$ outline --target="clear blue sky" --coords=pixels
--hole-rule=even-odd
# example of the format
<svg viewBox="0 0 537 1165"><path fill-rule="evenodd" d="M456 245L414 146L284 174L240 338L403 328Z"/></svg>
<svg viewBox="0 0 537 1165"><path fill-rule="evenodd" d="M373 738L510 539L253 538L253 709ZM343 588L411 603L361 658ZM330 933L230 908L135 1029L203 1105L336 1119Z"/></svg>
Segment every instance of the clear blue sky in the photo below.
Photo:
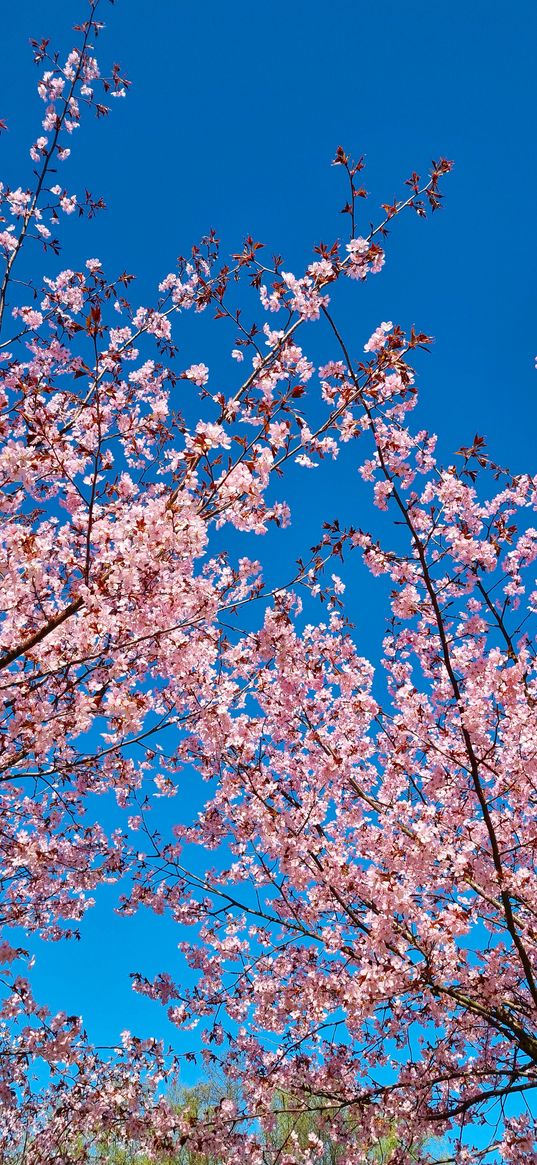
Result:
<svg viewBox="0 0 537 1165"><path fill-rule="evenodd" d="M537 158L534 150L536 5L529 0L453 0L443 4L422 0L269 0L265 3L176 0L120 0L116 7L102 6L108 28L99 45L103 61L119 60L134 83L125 102L115 102L109 122L84 127L61 174L69 189L103 194L109 210L86 227L68 222L64 263L98 255L110 270L126 268L137 274L139 302L148 302L155 284L211 225L217 229L226 252L236 249L247 230L286 257L287 268L300 273L320 238L330 242L347 225L337 212L345 198L339 172L329 166L337 145L366 156L367 218L376 218L379 204L399 196L407 175L442 154L456 161L455 172L445 181L446 209L425 224L410 216L395 224L384 273L343 300L340 317L357 353L380 320L390 319L408 328L412 323L437 338L430 356L419 357L422 423L442 434L441 448L446 459L477 431L487 436L494 457L520 471L534 468L537 375L534 370ZM128 970L174 969L176 934L158 919L122 923L109 916L104 901L84 925L84 941L71 951L51 946L39 954L37 973L42 994L54 1004L82 1012L95 1040L115 1039L120 1028L167 1033L158 1008L130 996ZM26 184L29 171L27 147L36 135L42 106L34 96L36 75L27 43L29 36L48 36L63 49L70 46L68 27L85 9L73 0L24 0L3 18L0 111L11 127L0 143L1 177L11 185ZM280 570L317 537L320 521L341 509L355 520L355 480L326 469L290 485L296 501L306 485L309 494L298 524L280 540L276 568ZM364 603L371 604L362 630L364 649L374 654L382 629L382 613L366 583L352 602L359 629ZM185 360L211 360L211 349L186 316L177 335Z"/></svg>

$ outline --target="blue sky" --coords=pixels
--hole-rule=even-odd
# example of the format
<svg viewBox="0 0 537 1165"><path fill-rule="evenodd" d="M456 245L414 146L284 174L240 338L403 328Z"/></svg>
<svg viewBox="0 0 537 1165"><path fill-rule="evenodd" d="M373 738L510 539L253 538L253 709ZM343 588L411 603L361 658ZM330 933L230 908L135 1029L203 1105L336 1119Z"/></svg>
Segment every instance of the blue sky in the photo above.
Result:
<svg viewBox="0 0 537 1165"><path fill-rule="evenodd" d="M380 203L398 198L412 169L424 172L431 158L444 155L455 160L455 172L445 181L446 208L426 224L410 216L394 224L383 274L342 297L339 317L356 353L382 319L416 326L436 337L431 356L419 356L420 423L441 433L440 449L446 459L478 431L488 438L493 457L519 471L533 469L537 379L534 367L535 269L537 160L534 149L536 5L518 0L509 7L498 0L452 0L447 4L392 0L271 0L266 3L160 0L150 6L140 0L120 0L114 8L102 4L107 27L99 46L103 61L119 60L133 82L127 101L116 101L107 123L86 123L61 174L69 189L103 194L109 209L90 224L67 223L63 265L98 255L110 270L126 268L136 274L139 303L149 301L155 285L210 225L217 229L225 253L236 249L247 231L286 257L286 267L300 274L319 239L330 242L347 226L338 211L346 198L340 174L329 165L338 144L367 160L364 183L371 193L363 225L378 218ZM122 1027L166 1032L159 1009L129 995L128 971L173 968L177 935L160 918L118 923L101 904L84 926L84 941L70 952L53 946L40 953L36 974L50 1003L83 1013L96 1040L114 1039ZM27 148L36 135L42 106L35 95L36 74L27 43L29 36L49 36L62 50L70 46L69 25L84 13L84 5L68 0L25 0L4 17L0 109L11 130L0 140L1 177L12 186L27 183L30 167ZM322 518L341 512L356 521L356 479L345 460L342 468L290 481L299 517L291 531L281 536L272 569L282 572L316 538ZM365 649L374 656L382 631L383 610L366 580L350 600ZM186 315L175 333L186 365L197 359L212 365L212 340ZM220 376L234 373L229 362L216 368Z"/></svg>

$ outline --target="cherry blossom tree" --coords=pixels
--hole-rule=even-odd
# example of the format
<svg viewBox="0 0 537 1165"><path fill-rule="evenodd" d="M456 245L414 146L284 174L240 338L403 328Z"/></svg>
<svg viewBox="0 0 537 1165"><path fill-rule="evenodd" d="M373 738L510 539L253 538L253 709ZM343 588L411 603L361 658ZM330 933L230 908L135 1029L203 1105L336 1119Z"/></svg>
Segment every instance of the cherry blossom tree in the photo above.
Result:
<svg viewBox="0 0 537 1165"><path fill-rule="evenodd" d="M388 1135L391 1162L408 1162L428 1139L449 1136L451 1161L537 1162L530 1098L537 1081L535 869L537 694L533 640L536 478L495 465L479 436L445 468L435 460L435 437L410 425L417 397L413 359L429 337L382 322L371 337L342 334L335 309L336 285L350 279L361 285L382 269L388 225L404 211L437 210L449 161L439 160L424 180L412 173L402 199L385 206L377 224L360 234L363 165L338 148L334 162L346 179L348 238L317 247L305 274L294 274L250 237L228 263L221 261L214 232L163 278L152 304L129 302L130 274L109 275L96 257L57 271L63 215L98 213L100 198L72 194L57 178L85 111L103 116L129 86L118 65L102 73L93 48L102 26L93 0L66 61L45 42L33 45L45 117L30 151L35 176L29 189L0 186L3 270L0 286L2 575L0 788L1 912L0 1145L6 1161L79 1161L105 1133L135 1138L152 1157L182 1147L230 1162L316 1165L327 1141L347 1142L346 1163L362 1162ZM77 1016L52 1012L34 996L24 934L58 942L70 939L102 882L118 883L118 910L127 915L143 907L174 918L194 986L186 990L180 967L150 980L133 967L133 988L162 1003L178 1030L176 1055L124 1031L120 1047L94 1048ZM289 523L284 474L295 463L307 471L351 441L377 509L393 514L398 530L325 522L316 545L277 586L264 584L261 562L221 546ZM392 586L384 650L376 674L346 618L336 560L348 553ZM232 1090L202 1122L176 1113L161 1088L201 1025L201 1063L218 1063ZM184 368L174 342L188 311L208 313L228 327L235 377L215 390L203 359ZM185 820L180 792L194 770L207 782L205 805L196 820ZM319 368L304 350L313 323L322 329L328 357ZM169 830L151 824L154 800L169 797ZM286 1142L271 1149L274 1124L285 1119ZM49 273L19 280L23 261ZM302 1137L304 1113L313 1113L312 1132Z"/></svg>
<svg viewBox="0 0 537 1165"><path fill-rule="evenodd" d="M273 1099L276 1112L272 1126L264 1135L263 1146L266 1157L280 1156L292 1139L302 1151L310 1148L313 1139L317 1142L316 1159L319 1165L343 1165L355 1140L360 1134L359 1124L356 1128L350 1113L346 1123L344 1140L338 1144L331 1138L322 1110L315 1107L314 1100L298 1114L294 1113L285 1096L279 1094ZM239 1093L234 1094L217 1079L208 1078L192 1088L184 1090L171 1101L183 1117L197 1125L214 1119L216 1107L226 1098L236 1099ZM152 1158L142 1151L136 1143L107 1139L96 1147L96 1160L111 1165L151 1165ZM184 1145L159 1156L159 1165L225 1165L225 1151L217 1156L194 1149L188 1138ZM375 1165L382 1165L390 1159L396 1145L396 1138L388 1133L370 1152L368 1158ZM408 1158L414 1163L431 1161L430 1150L437 1149L435 1160L445 1155L443 1145L433 1146L429 1144L416 1149Z"/></svg>

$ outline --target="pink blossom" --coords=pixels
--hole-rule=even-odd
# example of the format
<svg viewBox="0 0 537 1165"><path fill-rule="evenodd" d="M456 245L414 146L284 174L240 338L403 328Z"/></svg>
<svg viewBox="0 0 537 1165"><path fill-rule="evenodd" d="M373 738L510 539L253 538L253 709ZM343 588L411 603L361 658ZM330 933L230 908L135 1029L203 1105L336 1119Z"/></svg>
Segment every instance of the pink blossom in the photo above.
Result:
<svg viewBox="0 0 537 1165"><path fill-rule="evenodd" d="M29 307L13 308L13 316L21 318L27 328L36 329L40 327L43 321L43 314L28 306Z"/></svg>
<svg viewBox="0 0 537 1165"><path fill-rule="evenodd" d="M392 330L393 326L392 321L381 323L364 346L364 351L369 352L377 352L385 346L387 334Z"/></svg>
<svg viewBox="0 0 537 1165"><path fill-rule="evenodd" d="M63 195L59 200L61 209L68 215L72 214L75 210L77 206L77 202L76 195L69 196Z"/></svg>
<svg viewBox="0 0 537 1165"><path fill-rule="evenodd" d="M207 383L209 376L209 369L204 363L192 364L183 374L184 377L191 380L197 385L201 387Z"/></svg>
<svg viewBox="0 0 537 1165"><path fill-rule="evenodd" d="M345 592L345 585L339 576L333 573L331 577L333 583L334 593L340 595Z"/></svg>

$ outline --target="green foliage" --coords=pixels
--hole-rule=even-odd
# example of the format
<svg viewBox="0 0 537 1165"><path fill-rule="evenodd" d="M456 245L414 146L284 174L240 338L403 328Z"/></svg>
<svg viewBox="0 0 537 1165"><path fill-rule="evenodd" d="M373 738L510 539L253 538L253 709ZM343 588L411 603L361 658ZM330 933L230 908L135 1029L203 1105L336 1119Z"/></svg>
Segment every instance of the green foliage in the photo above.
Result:
<svg viewBox="0 0 537 1165"><path fill-rule="evenodd" d="M359 1124L349 1115L337 1132L325 1108L313 1096L306 1107L288 1095L279 1092L274 1099L273 1119L268 1122L261 1135L268 1165L277 1161L282 1154L291 1152L294 1145L300 1150L306 1149L314 1137L318 1143L315 1165L345 1165L351 1145L356 1148L360 1141ZM187 1143L167 1153L149 1155L133 1142L129 1144L108 1139L95 1147L95 1161L103 1165L227 1165L222 1157L196 1151ZM211 1079L187 1089L181 1089L171 1099L172 1106L195 1127L210 1121L220 1102L226 1097L238 1102L241 1098L219 1079ZM372 1165L390 1165L400 1147L396 1130L387 1126L385 1134L381 1136L375 1149L369 1152L368 1159ZM440 1144L428 1142L427 1145L405 1150L405 1162L427 1164L448 1165L451 1159Z"/></svg>

